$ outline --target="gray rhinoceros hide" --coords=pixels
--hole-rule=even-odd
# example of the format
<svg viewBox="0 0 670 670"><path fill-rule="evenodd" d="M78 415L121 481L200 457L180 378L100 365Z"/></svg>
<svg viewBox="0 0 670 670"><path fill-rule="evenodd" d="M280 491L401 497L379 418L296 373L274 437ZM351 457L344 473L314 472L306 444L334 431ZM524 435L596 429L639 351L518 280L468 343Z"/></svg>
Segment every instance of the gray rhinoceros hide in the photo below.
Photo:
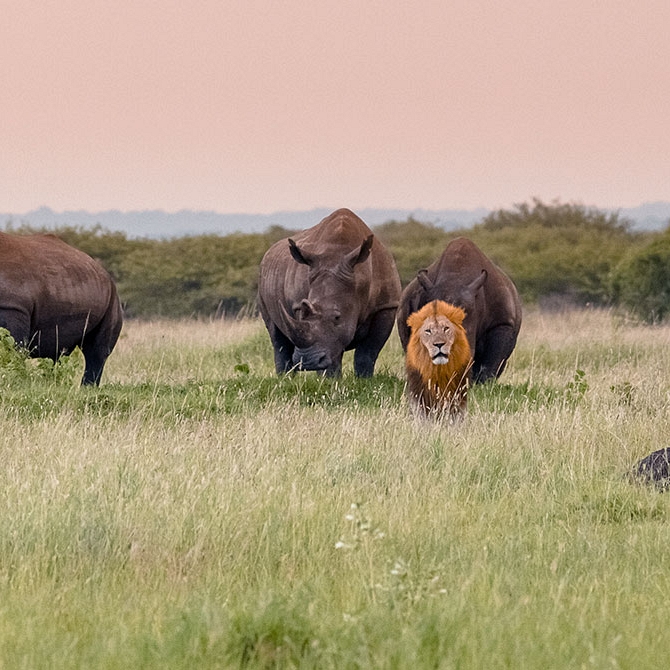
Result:
<svg viewBox="0 0 670 670"><path fill-rule="evenodd" d="M403 292L397 314L397 327L402 346L406 350L410 335L410 329L406 322L408 317L428 302L439 299L462 308L466 314L464 325L473 356L471 376L476 383L500 376L515 346L521 323L522 313L519 295L513 281L498 267L470 240L459 236L448 244L440 257L426 269L420 271Z"/></svg>
<svg viewBox="0 0 670 670"><path fill-rule="evenodd" d="M372 375L377 358L392 329L401 291L400 279L392 256L361 219L348 209L339 209L311 228L276 243L267 251L260 264L258 298L259 308L272 342L277 374L295 370L317 370L331 377L341 374L343 352L354 349L354 374L365 377Z"/></svg>
<svg viewBox="0 0 670 670"><path fill-rule="evenodd" d="M18 344L27 347L32 357L56 360L62 355L71 353L78 345L86 359L82 384L99 384L105 363L116 343L122 326L123 316L115 284L105 269L88 255L68 245L53 235L17 235L0 233L0 327L6 328Z"/></svg>

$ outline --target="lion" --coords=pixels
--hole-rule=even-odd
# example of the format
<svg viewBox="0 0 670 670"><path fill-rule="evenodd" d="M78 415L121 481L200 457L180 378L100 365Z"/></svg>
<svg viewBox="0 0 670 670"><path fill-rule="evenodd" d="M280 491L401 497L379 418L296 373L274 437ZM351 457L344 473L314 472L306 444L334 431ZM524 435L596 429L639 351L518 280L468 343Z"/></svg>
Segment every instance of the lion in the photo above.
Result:
<svg viewBox="0 0 670 670"><path fill-rule="evenodd" d="M459 418L466 412L469 370L472 364L472 354L463 325L465 312L460 308L440 300L434 300L406 318L410 333L406 354L407 393L411 408L420 416L449 417L452 421Z"/></svg>

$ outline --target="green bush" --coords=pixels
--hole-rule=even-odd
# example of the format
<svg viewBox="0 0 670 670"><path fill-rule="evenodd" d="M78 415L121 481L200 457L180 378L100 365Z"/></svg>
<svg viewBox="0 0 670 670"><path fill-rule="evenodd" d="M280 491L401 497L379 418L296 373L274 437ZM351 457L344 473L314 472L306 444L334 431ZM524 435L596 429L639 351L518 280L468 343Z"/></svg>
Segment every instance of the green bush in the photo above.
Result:
<svg viewBox="0 0 670 670"><path fill-rule="evenodd" d="M619 303L648 323L658 322L667 318L670 311L670 231L666 231L663 235L654 239L645 246L630 253L622 260L613 273L612 284L612 291Z"/></svg>
<svg viewBox="0 0 670 670"><path fill-rule="evenodd" d="M525 304L536 303L544 298L557 296L577 304L608 304L612 301L610 276L613 269L630 249L639 247L647 237L631 231L630 222L613 213L609 213L575 204L547 203L535 199L531 204L523 203L510 210L499 210L490 214L471 229L447 232L434 226L421 223L411 219L404 223L392 222L376 228L376 232L393 253L404 285L416 276L417 271L436 260L450 241L458 236L466 236L476 244L513 279Z"/></svg>
<svg viewBox="0 0 670 670"><path fill-rule="evenodd" d="M223 316L253 309L256 295L258 268L262 256L272 243L292 233L276 225L263 234L199 235L164 240L144 239L128 240L124 233L113 233L96 226L89 230L72 227L62 227L52 231L61 239L100 261L115 279L121 300L127 317L152 318L156 317ZM24 225L11 231L23 234L50 232Z"/></svg>
<svg viewBox="0 0 670 670"><path fill-rule="evenodd" d="M427 266L435 260L450 240L456 236L432 224L422 223L410 218L405 222L391 221L374 228L374 232L391 252L395 260L403 286L410 282L416 275L418 270Z"/></svg>
<svg viewBox="0 0 670 670"><path fill-rule="evenodd" d="M534 199L533 205L521 204L511 211L501 210L491 214L474 227L470 236L482 249L512 277L525 303L534 303L549 296L561 296L576 304L611 304L610 276L613 269L621 260L628 250L639 245L644 236L630 231L630 223L615 213L606 213L574 204L553 203L549 205Z"/></svg>
<svg viewBox="0 0 670 670"><path fill-rule="evenodd" d="M375 232L394 255L403 286L412 280L418 271L437 259L451 239L461 235L468 237L509 274L527 305L559 296L561 300L576 304L615 304L619 301L651 320L663 319L667 297L656 289L663 274L664 257L639 259L637 253L660 234L632 232L630 222L615 214L573 204L554 203L548 204L535 200L510 209L493 212L471 229L450 231L411 218L404 222L392 221L374 228ZM115 279L127 316L146 318L159 317L220 316L254 311L260 259L271 244L292 232L276 225L263 234L202 235L163 240L145 239L127 239L125 233L113 233L96 226L89 230L71 227L58 228L55 232L61 239L100 260ZM43 232L22 225L13 232ZM669 243L658 241L662 248Z"/></svg>

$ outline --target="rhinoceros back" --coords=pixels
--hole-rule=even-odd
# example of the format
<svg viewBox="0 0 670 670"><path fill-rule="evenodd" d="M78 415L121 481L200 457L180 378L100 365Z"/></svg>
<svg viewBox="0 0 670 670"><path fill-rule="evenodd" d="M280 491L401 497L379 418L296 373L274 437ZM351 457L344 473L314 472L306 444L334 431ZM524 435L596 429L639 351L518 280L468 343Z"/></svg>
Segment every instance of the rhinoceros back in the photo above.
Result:
<svg viewBox="0 0 670 670"><path fill-rule="evenodd" d="M93 360L94 371L87 371L98 380L104 362L116 343L122 324L122 312L115 285L108 273L99 263L83 252L68 245L52 235L34 235L22 236L0 233L0 326L7 328L16 340L28 347L34 356L56 359L64 353L70 353L75 347L80 346L88 363Z"/></svg>

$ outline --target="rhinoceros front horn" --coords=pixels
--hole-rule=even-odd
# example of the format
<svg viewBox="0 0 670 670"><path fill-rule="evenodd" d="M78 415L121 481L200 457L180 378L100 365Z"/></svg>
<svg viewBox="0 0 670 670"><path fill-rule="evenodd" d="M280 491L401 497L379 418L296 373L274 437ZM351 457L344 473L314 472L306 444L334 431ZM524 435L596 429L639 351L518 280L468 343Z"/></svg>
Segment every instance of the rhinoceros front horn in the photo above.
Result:
<svg viewBox="0 0 670 670"><path fill-rule="evenodd" d="M282 316L282 321L293 330L301 325L299 321L291 314L288 311L283 303L280 300L278 304L280 312Z"/></svg>

